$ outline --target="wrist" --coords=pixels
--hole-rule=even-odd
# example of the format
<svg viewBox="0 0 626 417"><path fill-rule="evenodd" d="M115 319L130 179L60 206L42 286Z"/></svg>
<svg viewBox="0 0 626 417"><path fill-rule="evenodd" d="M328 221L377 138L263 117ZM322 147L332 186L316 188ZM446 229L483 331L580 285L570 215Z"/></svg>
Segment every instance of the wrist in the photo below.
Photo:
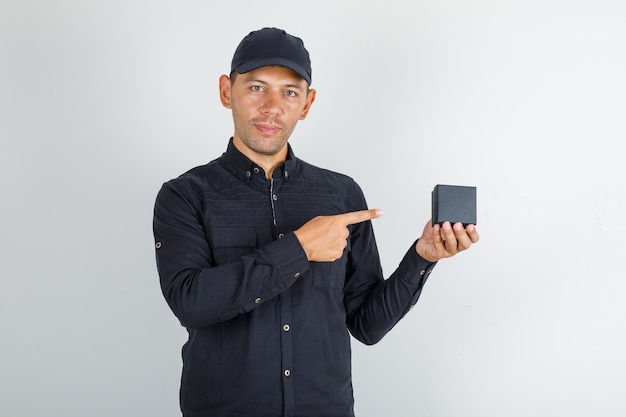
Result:
<svg viewBox="0 0 626 417"><path fill-rule="evenodd" d="M420 240L418 239L417 243L416 241L415 249L418 255L425 260L432 263L436 262L440 259L435 257L428 253L428 252L424 246L420 244Z"/></svg>

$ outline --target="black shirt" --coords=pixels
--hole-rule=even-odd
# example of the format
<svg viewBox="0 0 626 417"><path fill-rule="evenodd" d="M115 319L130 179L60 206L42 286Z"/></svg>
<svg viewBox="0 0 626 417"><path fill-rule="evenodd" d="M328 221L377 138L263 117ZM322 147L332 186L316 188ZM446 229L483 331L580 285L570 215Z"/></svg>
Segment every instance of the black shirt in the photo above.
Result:
<svg viewBox="0 0 626 417"><path fill-rule="evenodd" d="M287 161L273 172L270 182L261 168L249 160L234 147L231 140L227 150L221 157L164 184L157 197L154 214L154 228L157 264L163 293L171 309L190 335L182 350L183 366L180 396L182 410L186 417L246 416L275 417L284 416L345 417L354 416L351 376L350 334L365 344L377 343L417 301L426 279L434 265L421 258L412 245L393 274L386 281L383 277L371 221L349 226L350 236L342 258L334 262L309 262L293 231L316 216L337 214L366 209L366 203L360 187L349 177L313 166L295 157L290 146Z"/></svg>

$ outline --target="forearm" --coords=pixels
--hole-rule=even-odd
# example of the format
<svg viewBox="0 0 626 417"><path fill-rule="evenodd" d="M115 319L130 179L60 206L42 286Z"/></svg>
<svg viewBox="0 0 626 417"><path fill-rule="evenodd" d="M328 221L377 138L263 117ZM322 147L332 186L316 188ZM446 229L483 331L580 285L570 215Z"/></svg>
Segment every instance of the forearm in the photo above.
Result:
<svg viewBox="0 0 626 417"><path fill-rule="evenodd" d="M365 344L374 344L381 340L417 302L426 281L436 263L429 262L420 257L416 252L413 245L407 252L398 267L388 279L380 281L372 286L368 295L357 307L352 309L348 316L348 327L353 336Z"/></svg>
<svg viewBox="0 0 626 417"><path fill-rule="evenodd" d="M214 267L185 264L179 256L171 254L157 255L157 261L163 294L173 312L185 327L198 328L233 318L237 315L246 313L289 288L310 265L293 234L288 234L282 239L244 256L234 262Z"/></svg>

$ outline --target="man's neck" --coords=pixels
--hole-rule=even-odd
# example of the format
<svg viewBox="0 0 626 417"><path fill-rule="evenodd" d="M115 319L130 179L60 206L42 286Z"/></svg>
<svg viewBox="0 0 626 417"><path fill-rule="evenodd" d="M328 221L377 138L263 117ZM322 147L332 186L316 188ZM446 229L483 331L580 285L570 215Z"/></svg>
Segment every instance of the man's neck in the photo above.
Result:
<svg viewBox="0 0 626 417"><path fill-rule="evenodd" d="M256 152L247 147L241 140L234 138L233 145L244 155L253 162L261 167L264 171L267 179L271 181L272 175L274 170L285 162L288 152L288 146L286 145L277 153L273 155L267 155Z"/></svg>

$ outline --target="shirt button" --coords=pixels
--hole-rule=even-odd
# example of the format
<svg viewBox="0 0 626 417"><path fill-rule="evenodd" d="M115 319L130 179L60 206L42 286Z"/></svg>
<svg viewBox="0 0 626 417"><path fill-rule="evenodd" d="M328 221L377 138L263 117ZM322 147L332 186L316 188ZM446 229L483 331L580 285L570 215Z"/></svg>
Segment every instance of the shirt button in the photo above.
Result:
<svg viewBox="0 0 626 417"><path fill-rule="evenodd" d="M294 277L297 278L301 275L300 272L296 272L298 273L295 273Z"/></svg>
<svg viewBox="0 0 626 417"><path fill-rule="evenodd" d="M278 200L278 197L275 193L272 197L274 201Z"/></svg>
<svg viewBox="0 0 626 417"><path fill-rule="evenodd" d="M246 171L246 177L249 177L247 178L251 177L251 172L250 171Z"/></svg>
<svg viewBox="0 0 626 417"><path fill-rule="evenodd" d="M162 245L161 242L156 242L155 247L157 249L161 248Z"/></svg>
<svg viewBox="0 0 626 417"><path fill-rule="evenodd" d="M291 375L291 371L288 369L287 368L284 372L284 374L287 378L288 377Z"/></svg>
<svg viewBox="0 0 626 417"><path fill-rule="evenodd" d="M421 270L419 274L421 276L423 276L424 275L426 271L425 270Z"/></svg>
<svg viewBox="0 0 626 417"><path fill-rule="evenodd" d="M288 324L284 324L286 325L283 325L283 329L286 333L287 332L290 330L290 326Z"/></svg>
<svg viewBox="0 0 626 417"><path fill-rule="evenodd" d="M281 232L278 236L279 239L283 238L285 235L282 233Z"/></svg>
<svg viewBox="0 0 626 417"><path fill-rule="evenodd" d="M260 171L258 167L254 167L253 170L255 174L258 174Z"/></svg>
<svg viewBox="0 0 626 417"><path fill-rule="evenodd" d="M285 177L287 178L289 175L287 171L285 171L284 176Z"/></svg>
<svg viewBox="0 0 626 417"><path fill-rule="evenodd" d="M255 304L259 304L261 302L261 298L259 297L258 297L254 300Z"/></svg>

